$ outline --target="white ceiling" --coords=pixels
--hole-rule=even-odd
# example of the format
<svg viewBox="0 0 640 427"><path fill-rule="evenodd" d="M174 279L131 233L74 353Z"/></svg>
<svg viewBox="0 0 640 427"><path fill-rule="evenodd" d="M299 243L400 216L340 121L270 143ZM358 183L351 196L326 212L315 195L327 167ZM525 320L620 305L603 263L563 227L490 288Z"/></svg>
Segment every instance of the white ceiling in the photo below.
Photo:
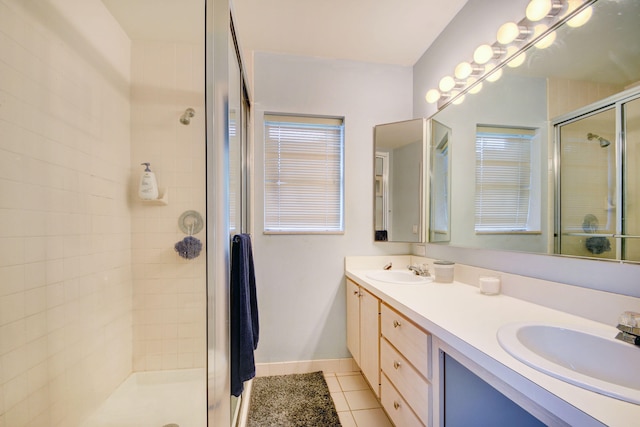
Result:
<svg viewBox="0 0 640 427"><path fill-rule="evenodd" d="M300 55L410 66L414 64L468 0L240 0L233 0L233 13L241 47L245 51L264 51Z"/></svg>
<svg viewBox="0 0 640 427"><path fill-rule="evenodd" d="M412 66L468 0L232 0L232 8L240 45L246 56L252 50L300 55ZM119 22L132 39L187 41L204 40L204 0L102 0L106 7Z"/></svg>

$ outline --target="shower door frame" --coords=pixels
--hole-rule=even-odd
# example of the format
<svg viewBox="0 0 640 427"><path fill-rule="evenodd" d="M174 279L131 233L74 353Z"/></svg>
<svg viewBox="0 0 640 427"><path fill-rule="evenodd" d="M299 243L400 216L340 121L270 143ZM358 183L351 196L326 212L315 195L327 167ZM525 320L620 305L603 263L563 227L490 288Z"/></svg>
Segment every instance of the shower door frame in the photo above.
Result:
<svg viewBox="0 0 640 427"><path fill-rule="evenodd" d="M605 261L628 261L623 258L623 239L632 237L623 234L624 226L624 184L623 180L625 164L624 160L626 143L626 138L624 133L623 112L622 106L627 103L636 99L640 99L640 86L624 91L554 119L550 122L553 128L553 149L554 157L553 162L554 186L554 255L572 256L560 253L562 236L561 229L561 179L560 175L561 163L560 131L561 127L581 120L610 109L615 109L615 155L614 159L615 171L615 197L617 209L615 214L616 220L615 230L613 234L606 236L614 239L615 255L614 259L598 258Z"/></svg>

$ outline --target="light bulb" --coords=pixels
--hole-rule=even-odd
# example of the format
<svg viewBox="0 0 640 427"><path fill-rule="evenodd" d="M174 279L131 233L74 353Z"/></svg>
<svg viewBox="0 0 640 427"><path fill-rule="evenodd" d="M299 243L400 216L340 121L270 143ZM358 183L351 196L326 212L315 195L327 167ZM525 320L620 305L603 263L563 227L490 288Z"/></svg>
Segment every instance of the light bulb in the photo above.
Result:
<svg viewBox="0 0 640 427"><path fill-rule="evenodd" d="M480 83L479 83L471 88L468 92L470 94L476 94L480 92L482 90L483 84L481 81ZM471 79L473 80L472 82L470 78L469 85L477 81L477 79L473 78Z"/></svg>
<svg viewBox="0 0 640 427"><path fill-rule="evenodd" d="M531 0L526 9L525 16L532 22L536 22L541 20L547 16L552 8L552 0Z"/></svg>
<svg viewBox="0 0 640 427"><path fill-rule="evenodd" d="M589 21L593 13L592 6L589 6L580 12L574 17L567 21L567 25L574 28L579 27L583 25Z"/></svg>
<svg viewBox="0 0 640 427"><path fill-rule="evenodd" d="M523 64L526 58L526 53L527 52L523 51L516 56L511 58L507 64L510 68L516 68ZM507 56L515 55L518 49L514 46L510 46L507 50Z"/></svg>
<svg viewBox="0 0 640 427"><path fill-rule="evenodd" d="M475 62L482 65L488 62L494 57L494 52L493 47L487 44L483 44L476 49L473 56Z"/></svg>
<svg viewBox="0 0 640 427"><path fill-rule="evenodd" d="M465 95L459 96L459 92L455 91L457 92L452 92L452 98L456 98L452 101L452 104L457 105L461 104L464 100L465 99ZM457 98L455 97L458 96Z"/></svg>
<svg viewBox="0 0 640 427"><path fill-rule="evenodd" d="M550 33L544 37L534 45L536 48L540 49L544 49L552 45L556 39L556 35L555 30L554 32Z"/></svg>
<svg viewBox="0 0 640 427"><path fill-rule="evenodd" d="M448 92L452 90L455 86L455 80L450 76L445 76L440 80L439 85L439 89L443 92Z"/></svg>
<svg viewBox="0 0 640 427"><path fill-rule="evenodd" d="M537 48L542 49L549 47L554 42L556 37L556 33L552 32L546 36L536 42L534 46ZM534 39L538 37L546 31L548 30L548 26L544 24L539 24L534 27L533 32L533 37Z"/></svg>
<svg viewBox="0 0 640 427"><path fill-rule="evenodd" d="M507 22L501 26L498 30L497 35L497 41L503 45L507 45L511 43L519 37L520 33L520 29L516 23L512 22Z"/></svg>
<svg viewBox="0 0 640 427"><path fill-rule="evenodd" d="M436 89L430 89L426 94L425 98L427 103L433 104L433 103L437 102L440 98L440 92Z"/></svg>
<svg viewBox="0 0 640 427"><path fill-rule="evenodd" d="M491 72L496 68L496 64L491 64L487 65L486 70L487 75L486 80L490 82L494 82L498 80L502 75L502 68L499 69L492 73Z"/></svg>
<svg viewBox="0 0 640 427"><path fill-rule="evenodd" d="M464 80L466 79L472 74L473 70L472 65L467 62L462 62L456 66L454 73L455 77L460 80Z"/></svg>
<svg viewBox="0 0 640 427"><path fill-rule="evenodd" d="M494 82L498 80L502 77L503 72L502 67L491 74L485 79L490 82Z"/></svg>

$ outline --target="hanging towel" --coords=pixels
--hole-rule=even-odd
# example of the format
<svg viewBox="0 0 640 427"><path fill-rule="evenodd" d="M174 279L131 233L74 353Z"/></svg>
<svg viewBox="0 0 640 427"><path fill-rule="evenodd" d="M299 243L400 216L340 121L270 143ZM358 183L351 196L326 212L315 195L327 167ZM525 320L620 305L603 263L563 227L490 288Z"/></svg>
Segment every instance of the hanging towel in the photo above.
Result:
<svg viewBox="0 0 640 427"><path fill-rule="evenodd" d="M255 377L255 368L254 351L257 347L259 335L259 328L256 289L251 240L249 234L240 234L233 237L231 260L230 311L231 395L239 396L244 388L243 382Z"/></svg>

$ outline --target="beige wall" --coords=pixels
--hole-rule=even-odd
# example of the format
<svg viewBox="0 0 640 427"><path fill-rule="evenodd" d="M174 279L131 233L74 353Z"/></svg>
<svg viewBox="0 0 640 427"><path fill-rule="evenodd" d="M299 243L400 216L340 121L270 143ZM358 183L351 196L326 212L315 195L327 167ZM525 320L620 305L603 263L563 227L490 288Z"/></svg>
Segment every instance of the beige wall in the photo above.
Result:
<svg viewBox="0 0 640 427"><path fill-rule="evenodd" d="M173 245L187 236L178 228L178 219L186 210L196 210L205 218L205 123L204 100L204 46L198 45L135 41L133 46L132 65L132 140L131 161L132 179L130 185L132 197L132 257L134 280L134 371L205 367L206 347L206 268L204 252L205 229L195 236L203 242L203 251L197 259L186 260L178 256ZM137 188L142 169L141 162L149 162L156 175L161 193L168 190L168 205L146 204L137 199ZM197 111L188 126L181 124L178 119L188 106Z"/></svg>
<svg viewBox="0 0 640 427"><path fill-rule="evenodd" d="M131 372L132 322L131 224L127 187L130 177L129 96L130 42L98 0L88 0L72 5L41 1L0 0L0 427L33 426L73 426Z"/></svg>

